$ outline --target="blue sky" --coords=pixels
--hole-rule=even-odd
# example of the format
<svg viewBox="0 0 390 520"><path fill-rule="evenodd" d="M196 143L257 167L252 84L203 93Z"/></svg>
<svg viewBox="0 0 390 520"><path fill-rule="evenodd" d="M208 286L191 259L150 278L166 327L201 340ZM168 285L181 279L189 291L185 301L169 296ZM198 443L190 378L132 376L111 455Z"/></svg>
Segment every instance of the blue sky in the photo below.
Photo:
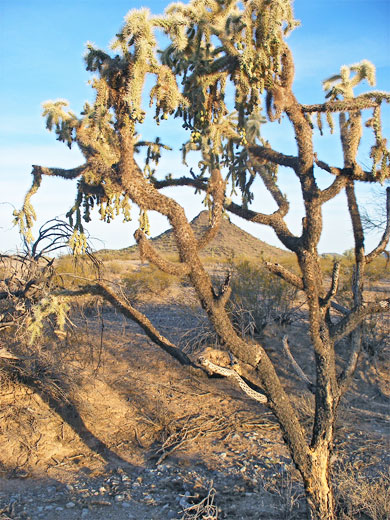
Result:
<svg viewBox="0 0 390 520"><path fill-rule="evenodd" d="M168 3L156 0L143 3L120 0L50 0L1 0L0 5L0 110L0 224L2 237L0 251L15 249L19 242L16 229L12 228L12 210L21 206L23 197L31 182L30 173L32 164L63 167L73 167L81 163L80 154L55 140L55 136L46 131L44 121L41 117L41 103L47 99L67 98L73 110L79 112L85 100L92 100L92 91L87 83L90 76L85 70L82 58L86 42L91 41L105 50L122 24L125 14L131 9L146 6L157 14L163 11ZM340 65L355 63L363 59L371 60L377 67L377 89L390 91L390 4L389 0L295 0L295 15L303 23L288 39L294 53L296 65L295 92L300 102L311 103L323 101L321 80L339 71ZM352 246L350 222L345 211L345 199L343 195L324 207L325 223L324 236L320 244L320 252L341 252ZM75 193L74 185L61 180L44 179L43 186L33 201L39 217L38 225L55 216L63 216L73 203ZM133 223L124 226L119 219L110 225L99 222L97 218L88 228L92 236L99 237L103 242L95 242L96 247L120 248L133 243L132 235L137 225L137 211L133 212ZM275 149L288 153L295 153L295 139L286 125L273 124L264 126L264 135L268 137ZM288 221L293 230L299 232L302 214L297 184L289 171L279 173L292 203L291 214ZM327 135L316 140L321 159L335 165L341 165L340 147L336 137ZM195 198L189 190L178 191L178 198L184 205L188 217L192 218L202 209L201 198ZM261 239L279 245L272 231L260 226L248 224L237 218L233 221ZM163 171L182 172L179 156L173 152L162 161ZM167 122L160 130L166 142L173 145L179 141L174 122ZM152 235L158 234L167 227L167 221L152 213ZM258 204L253 209L266 210L269 206L264 191L259 186L256 190ZM358 191L363 202L371 198L372 190L362 185ZM385 111L385 133L389 136L390 110ZM361 160L369 165L367 144L362 150ZM158 133L154 129L147 135L148 127L140 130L144 137L154 137ZM367 240L367 249L374 246L374 236ZM324 184L331 179L324 177Z"/></svg>

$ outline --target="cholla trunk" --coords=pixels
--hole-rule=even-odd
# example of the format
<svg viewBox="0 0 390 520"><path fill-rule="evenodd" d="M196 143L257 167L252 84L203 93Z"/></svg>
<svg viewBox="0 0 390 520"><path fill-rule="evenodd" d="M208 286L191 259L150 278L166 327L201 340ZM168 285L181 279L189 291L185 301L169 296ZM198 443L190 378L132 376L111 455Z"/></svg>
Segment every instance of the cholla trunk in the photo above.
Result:
<svg viewBox="0 0 390 520"><path fill-rule="evenodd" d="M332 486L330 480L329 461L330 455L329 443L324 441L318 446L316 450L312 452L312 461L311 474L308 478L304 478L307 502L309 507L311 520L335 520L335 515L334 511L335 509L334 496Z"/></svg>

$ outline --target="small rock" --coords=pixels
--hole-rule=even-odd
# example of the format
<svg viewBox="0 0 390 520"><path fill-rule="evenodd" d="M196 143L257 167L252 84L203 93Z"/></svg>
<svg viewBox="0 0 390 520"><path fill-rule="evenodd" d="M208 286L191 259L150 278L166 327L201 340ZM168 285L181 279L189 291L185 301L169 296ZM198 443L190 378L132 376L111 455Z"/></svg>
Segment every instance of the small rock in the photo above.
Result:
<svg viewBox="0 0 390 520"><path fill-rule="evenodd" d="M65 504L67 505L65 507L68 509L74 508L76 504L72 501L69 502Z"/></svg>
<svg viewBox="0 0 390 520"><path fill-rule="evenodd" d="M115 501L118 502L122 502L124 499L125 498L124 495L120 494L119 494L115 496Z"/></svg>
<svg viewBox="0 0 390 520"><path fill-rule="evenodd" d="M91 503L93 505L110 506L113 504L110 501L101 499L99 500L92 500Z"/></svg>
<svg viewBox="0 0 390 520"><path fill-rule="evenodd" d="M122 505L123 508L130 508L131 506L132 505L128 502L123 502Z"/></svg>
<svg viewBox="0 0 390 520"><path fill-rule="evenodd" d="M59 506L54 509L57 511L62 511L65 509L63 507Z"/></svg>
<svg viewBox="0 0 390 520"><path fill-rule="evenodd" d="M81 518L86 518L89 514L89 510L86 508L84 508L81 513Z"/></svg>

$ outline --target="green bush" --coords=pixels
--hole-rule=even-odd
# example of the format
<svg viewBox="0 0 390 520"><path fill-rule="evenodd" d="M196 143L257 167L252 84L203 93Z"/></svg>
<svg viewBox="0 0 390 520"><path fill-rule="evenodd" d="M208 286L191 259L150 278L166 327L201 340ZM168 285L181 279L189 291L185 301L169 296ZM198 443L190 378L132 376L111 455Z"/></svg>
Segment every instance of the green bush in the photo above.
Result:
<svg viewBox="0 0 390 520"><path fill-rule="evenodd" d="M297 289L291 286L279 278L273 275L264 267L246 260L233 265L233 276L231 284L232 292L229 303L230 311L233 321L243 335L260 333L269 323L275 321L285 324L292 322L297 308Z"/></svg>
<svg viewBox="0 0 390 520"><path fill-rule="evenodd" d="M134 271L123 276L122 277L122 282L124 285L128 294L131 298L135 298L143 294L160 294L165 291L174 284L181 281L178 277L163 272L154 266L146 266L148 267L143 267L138 271Z"/></svg>

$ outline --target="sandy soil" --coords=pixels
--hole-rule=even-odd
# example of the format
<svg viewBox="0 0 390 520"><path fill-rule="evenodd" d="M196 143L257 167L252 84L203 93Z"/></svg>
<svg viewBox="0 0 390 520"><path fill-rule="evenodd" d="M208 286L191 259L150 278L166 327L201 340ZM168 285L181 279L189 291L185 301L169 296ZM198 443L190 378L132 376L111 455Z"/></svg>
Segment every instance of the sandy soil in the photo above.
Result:
<svg viewBox="0 0 390 520"><path fill-rule="evenodd" d="M211 518L244 519L307 518L301 485L273 416L263 405L252 401L233 384L222 378L209 378L200 371L186 370L146 338L139 328L108 307L80 305L73 317L76 328L46 347L66 378L61 403L50 401L44 393L32 385L8 382L0 387L0 519L134 519L141 520L202 518L199 512L208 505ZM390 465L389 399L390 393L388 370L390 363L387 352L373 364L366 353L348 396L342 403L337 426L335 468L351 464L368 478L375 477ZM282 335L287 333L295 356L310 377L312 370L312 360L302 328L302 317L281 332L270 326L261 339L266 349L275 360L287 388L295 397L295 403L303 422L309 426L312 403L282 353ZM181 296L175 291L139 304L154 323L172 340L177 341L190 328L200 335L199 310L187 287Z"/></svg>

